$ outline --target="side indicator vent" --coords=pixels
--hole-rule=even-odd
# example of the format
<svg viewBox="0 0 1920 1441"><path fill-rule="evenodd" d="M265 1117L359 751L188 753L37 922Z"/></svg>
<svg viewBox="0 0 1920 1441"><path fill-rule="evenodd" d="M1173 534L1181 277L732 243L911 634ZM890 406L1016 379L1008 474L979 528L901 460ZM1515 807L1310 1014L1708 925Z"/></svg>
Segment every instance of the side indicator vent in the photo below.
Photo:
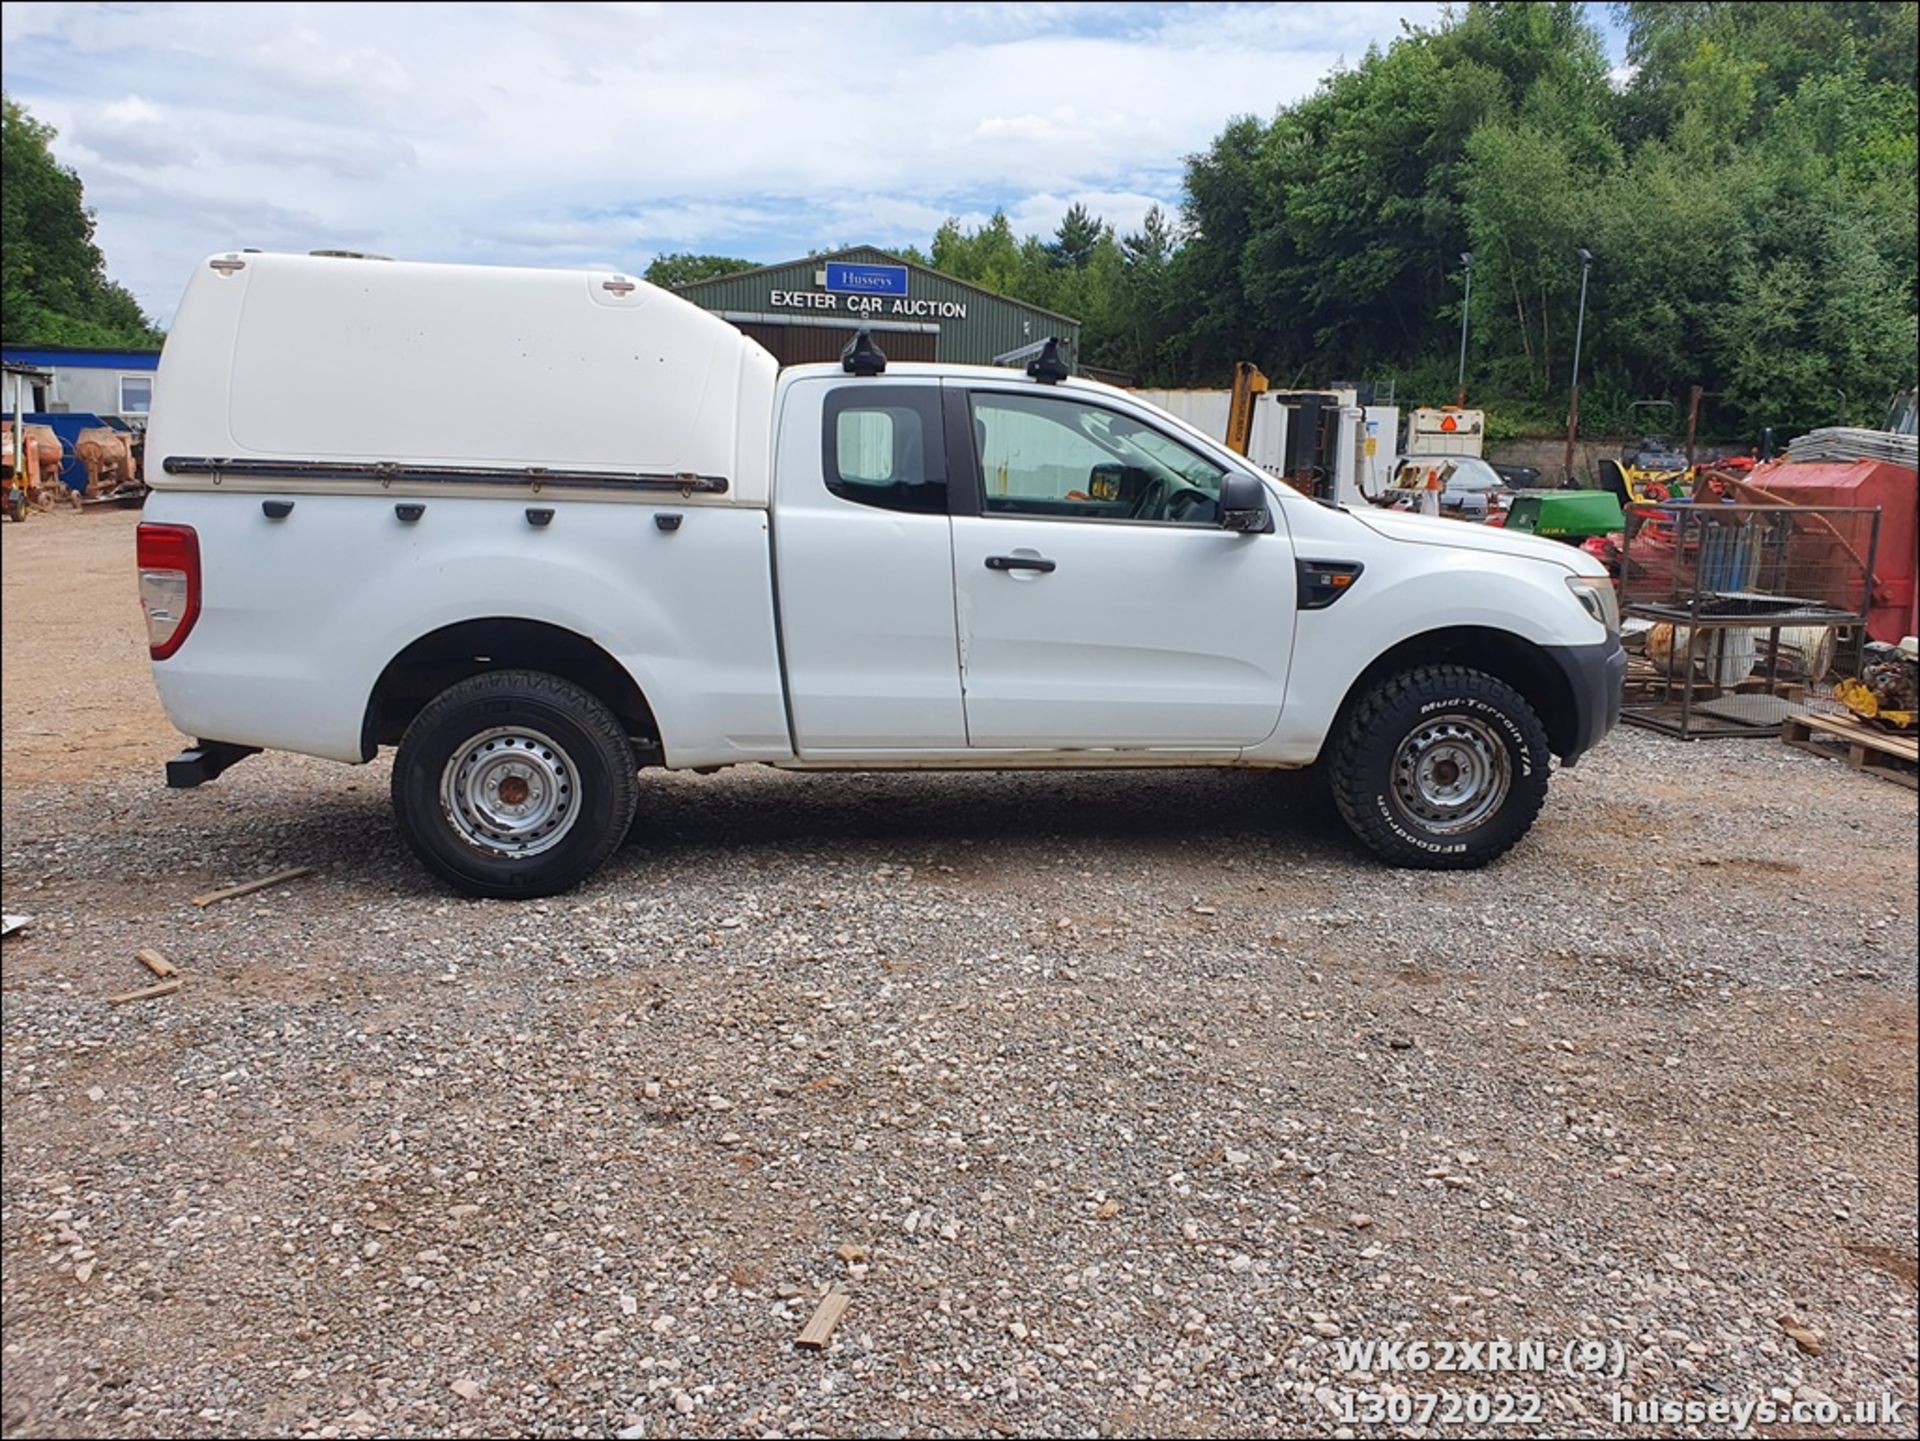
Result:
<svg viewBox="0 0 1920 1441"><path fill-rule="evenodd" d="M1364 570L1360 562L1297 559L1297 607L1302 611L1323 609L1331 605L1351 589Z"/></svg>

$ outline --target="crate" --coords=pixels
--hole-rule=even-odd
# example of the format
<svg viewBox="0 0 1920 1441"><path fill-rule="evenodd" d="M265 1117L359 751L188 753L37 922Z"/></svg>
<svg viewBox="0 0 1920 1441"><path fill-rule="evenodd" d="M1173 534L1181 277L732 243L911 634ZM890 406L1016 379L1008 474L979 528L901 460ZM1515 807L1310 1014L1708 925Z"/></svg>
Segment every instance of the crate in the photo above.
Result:
<svg viewBox="0 0 1920 1441"><path fill-rule="evenodd" d="M1648 652L1658 646L1662 680L1628 693L1621 719L1690 740L1715 736L1772 736L1824 697L1824 680L1837 671L1842 642L1864 624L1881 515L1875 508L1668 503L1627 507L1618 592L1624 616L1649 623Z"/></svg>
<svg viewBox="0 0 1920 1441"><path fill-rule="evenodd" d="M1725 625L1796 627L1864 623L1881 520L1878 508L1668 503L1627 507L1619 584L1621 608L1627 613L1694 626Z"/></svg>

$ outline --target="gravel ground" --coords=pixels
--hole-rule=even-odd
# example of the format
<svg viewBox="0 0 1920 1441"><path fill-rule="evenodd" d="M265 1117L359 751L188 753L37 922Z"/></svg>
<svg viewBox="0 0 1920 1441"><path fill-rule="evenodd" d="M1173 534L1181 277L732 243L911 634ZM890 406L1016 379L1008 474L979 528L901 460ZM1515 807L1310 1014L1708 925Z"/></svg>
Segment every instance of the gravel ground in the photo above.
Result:
<svg viewBox="0 0 1920 1441"><path fill-rule="evenodd" d="M633 841L581 892L530 906L464 900L437 888L407 858L385 803L386 772L269 755L196 792L163 792L155 765L178 741L147 722L125 517L77 516L5 527L5 906L38 919L4 946L3 1430L11 1435L1470 1434L1484 1427L1367 1424L1370 1396L1538 1397L1539 1421L1509 1435L1726 1435L1728 1426L1621 1423L1610 1401L1903 1400L1900 1426L1776 1428L1773 1434L1911 1435L1916 1392L1916 818L1912 794L1768 741L1683 744L1624 730L1555 785L1534 837L1479 875L1393 873L1356 852L1309 778L1232 773L649 777ZM1342 1342L1389 1339L1549 1342L1547 1373L1439 1375L1357 1370ZM145 983L135 947L163 949L188 977L178 995L111 1009L104 997ZM303 863L318 875L199 911L187 902L206 888ZM828 1350L797 1350L793 1339L830 1285L852 1301ZM1626 1377L1567 1375L1559 1347L1591 1339ZM62 730L60 716L124 695L111 720Z"/></svg>

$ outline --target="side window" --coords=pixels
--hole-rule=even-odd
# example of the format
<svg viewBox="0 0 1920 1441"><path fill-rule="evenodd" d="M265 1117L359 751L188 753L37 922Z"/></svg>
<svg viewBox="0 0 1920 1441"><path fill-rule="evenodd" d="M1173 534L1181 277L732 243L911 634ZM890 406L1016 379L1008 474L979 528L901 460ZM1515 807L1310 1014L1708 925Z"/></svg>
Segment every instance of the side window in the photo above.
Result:
<svg viewBox="0 0 1920 1441"><path fill-rule="evenodd" d="M120 414L143 414L150 412L153 379L150 375L123 375L119 378Z"/></svg>
<svg viewBox="0 0 1920 1441"><path fill-rule="evenodd" d="M971 398L983 514L1204 525L1216 525L1224 469L1156 429L1119 412L1059 396L977 392Z"/></svg>
<svg viewBox="0 0 1920 1441"><path fill-rule="evenodd" d="M894 511L945 515L947 511L947 474L938 389L931 387L892 387L855 382L835 389L827 395L823 415L823 460L825 485L832 494L848 501Z"/></svg>

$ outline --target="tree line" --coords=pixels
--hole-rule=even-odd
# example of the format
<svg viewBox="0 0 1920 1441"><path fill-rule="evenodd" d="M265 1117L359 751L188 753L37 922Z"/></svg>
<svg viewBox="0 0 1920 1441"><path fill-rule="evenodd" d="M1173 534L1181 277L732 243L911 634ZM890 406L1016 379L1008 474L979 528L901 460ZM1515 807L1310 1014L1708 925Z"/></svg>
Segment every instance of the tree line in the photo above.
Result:
<svg viewBox="0 0 1920 1441"><path fill-rule="evenodd" d="M1913 383L1920 332L1916 262L1919 5L1868 0L1637 0L1612 7L1627 40L1629 75L1610 74L1603 38L1576 3L1472 3L1368 53L1268 119L1237 117L1185 165L1182 201L1123 232L1076 204L1050 236L1018 236L1003 212L971 228L951 219L907 259L1082 321L1080 361L1154 385L1223 385L1235 360L1253 360L1281 385L1392 379L1403 404L1451 399L1469 253L1473 255L1466 385L1506 429L1564 424L1584 247L1594 256L1583 339L1583 426L1632 429L1638 400L1683 402L1690 386L1704 388L1709 433L1750 436L1765 424L1787 433L1840 419L1873 425L1890 390ZM50 130L7 99L4 116L3 316L8 340L89 345L153 344L159 336L127 291L107 279L77 177L49 153ZM683 254L656 258L647 278L676 285L750 266L730 256Z"/></svg>
<svg viewBox="0 0 1920 1441"><path fill-rule="evenodd" d="M157 348L162 338L128 290L107 278L102 254L93 239L95 221L84 203L80 178L54 158L49 147L55 132L8 97L0 97L0 333L9 343L145 349Z"/></svg>
<svg viewBox="0 0 1920 1441"><path fill-rule="evenodd" d="M1235 360L1252 360L1283 385L1394 379L1402 402L1440 403L1453 397L1467 252L1473 257L1467 388L1513 426L1564 425L1581 272L1579 248L1594 255L1583 340L1583 426L1596 430L1633 428L1636 400L1684 402L1691 385L1703 387L1708 431L1749 437L1765 424L1788 432L1841 419L1876 425L1890 390L1914 382L1916 333L1916 7L1913 3L1683 3L1616 4L1632 75L1611 76L1601 35L1575 4L1476 3L1369 53L1269 119L1238 117L1186 164L1182 204L1125 234L1076 205L1051 237L1017 236L1003 213L972 229L949 220L913 260L1083 321L1081 360L1156 385L1224 385Z"/></svg>

